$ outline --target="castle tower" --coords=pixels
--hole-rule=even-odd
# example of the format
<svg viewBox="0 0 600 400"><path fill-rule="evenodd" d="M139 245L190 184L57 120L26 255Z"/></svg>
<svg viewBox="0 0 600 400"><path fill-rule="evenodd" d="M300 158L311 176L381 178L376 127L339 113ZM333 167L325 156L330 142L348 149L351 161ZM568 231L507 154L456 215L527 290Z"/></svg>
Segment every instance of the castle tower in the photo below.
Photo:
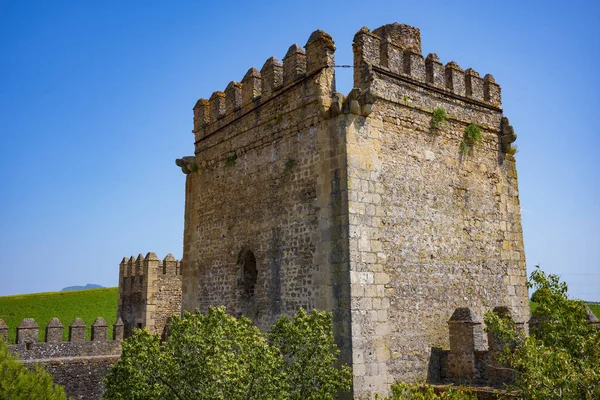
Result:
<svg viewBox="0 0 600 400"><path fill-rule="evenodd" d="M363 27L354 38L354 89L346 96L334 91L334 44L328 33L314 31L305 46L291 45L282 62L270 57L260 71L252 67L240 82L231 82L223 92L215 92L208 100L200 99L194 108L195 155L176 160L187 175L184 239L182 309L206 309L212 305L226 305L231 312L248 315L266 330L280 314L294 314L299 307L333 311L335 335L344 361L352 365L354 376L353 394L357 398L385 392L394 381L436 380L436 348L449 348L447 322L456 308L468 307L479 315L496 306L509 306L524 319L529 315L524 254L513 143L516 137L501 108L500 87L489 74L482 77L472 69L464 70L452 61L443 66L436 54L422 55L419 29L394 23L373 31Z"/></svg>
<svg viewBox="0 0 600 400"><path fill-rule="evenodd" d="M149 252L145 257L141 254L137 257L124 257L120 264L119 273L119 299L117 317L119 324L119 336L131 337L134 328L142 329L146 328L152 333L161 335L171 315L181 313L181 264L169 253L161 262L154 252Z"/></svg>

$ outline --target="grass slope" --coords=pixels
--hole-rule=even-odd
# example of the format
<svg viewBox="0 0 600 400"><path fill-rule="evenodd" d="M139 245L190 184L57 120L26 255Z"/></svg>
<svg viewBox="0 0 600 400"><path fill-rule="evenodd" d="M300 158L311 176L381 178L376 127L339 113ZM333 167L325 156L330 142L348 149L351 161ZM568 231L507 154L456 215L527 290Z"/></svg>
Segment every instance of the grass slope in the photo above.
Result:
<svg viewBox="0 0 600 400"><path fill-rule="evenodd" d="M39 326L39 337L42 342L45 336L45 327L51 318L57 317L63 325L63 339L68 340L68 328L75 318L80 317L87 325L86 336L89 340L91 333L91 326L97 317L102 316L109 325L109 337L112 337L112 325L116 319L118 300L118 288L109 288L62 292L52 292L20 295L0 297L0 319L4 320L9 329L9 343L16 343L16 328L24 318L34 318Z"/></svg>
<svg viewBox="0 0 600 400"><path fill-rule="evenodd" d="M592 304L588 303L589 308L590 308L595 315L600 319L600 304Z"/></svg>

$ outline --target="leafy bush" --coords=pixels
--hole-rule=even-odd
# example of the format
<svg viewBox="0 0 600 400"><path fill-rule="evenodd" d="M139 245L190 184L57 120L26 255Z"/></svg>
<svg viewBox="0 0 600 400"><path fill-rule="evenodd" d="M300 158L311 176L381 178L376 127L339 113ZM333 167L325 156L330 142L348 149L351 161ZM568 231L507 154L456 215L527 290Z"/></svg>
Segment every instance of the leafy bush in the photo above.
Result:
<svg viewBox="0 0 600 400"><path fill-rule="evenodd" d="M335 367L339 354L332 332L332 320L331 315L320 312L313 312L309 315L301 308L292 320L284 316L279 319L273 328L269 336L269 342L279 350L283 356L283 373L287 382L289 394L289 399L302 400L310 400L333 399L333 395L338 392L349 389L352 377L351 369L347 366L343 366L339 369Z"/></svg>
<svg viewBox="0 0 600 400"><path fill-rule="evenodd" d="M536 399L600 399L600 331L586 321L586 308L582 301L569 299L567 293L567 285L555 275L547 275L537 267L530 275L529 287L536 289L532 300L539 304L531 314L537 321L537 327L531 330L528 338L514 330L514 322L510 318L488 313L485 318L487 329L500 337L507 343L500 361L508 365L514 373L515 379L508 389L515 392L519 398Z"/></svg>
<svg viewBox="0 0 600 400"><path fill-rule="evenodd" d="M8 349L5 341L0 338L0 399L21 400L37 399L54 400L61 400L66 399L63 387L53 383L51 375L46 372L42 367L35 365L32 372L20 362L11 353Z"/></svg>
<svg viewBox="0 0 600 400"><path fill-rule="evenodd" d="M450 387L442 391L438 394L431 385L408 384L399 382L391 386L391 396L386 399L387 400L459 400L476 400L477 398L471 391L470 389L463 387Z"/></svg>
<svg viewBox="0 0 600 400"><path fill-rule="evenodd" d="M301 310L292 320L285 318L279 320L268 339L247 317L238 319L226 313L224 308L210 308L206 316L199 312L184 314L182 319L173 316L168 341L161 343L159 337L151 335L146 330L136 330L134 336L124 341L121 359L113 366L105 381L106 389L105 398L112 399L331 399L337 391L350 389L351 377L348 367L340 369L333 368L338 354L331 331L331 315L317 312L308 315Z"/></svg>

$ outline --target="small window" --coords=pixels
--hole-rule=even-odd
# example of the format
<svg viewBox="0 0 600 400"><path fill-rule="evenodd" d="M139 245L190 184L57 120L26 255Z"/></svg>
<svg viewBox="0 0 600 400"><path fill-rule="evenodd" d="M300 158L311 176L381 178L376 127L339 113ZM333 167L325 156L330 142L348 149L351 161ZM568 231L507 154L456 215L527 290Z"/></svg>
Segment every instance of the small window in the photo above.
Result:
<svg viewBox="0 0 600 400"><path fill-rule="evenodd" d="M252 251L248 250L244 252L242 260L242 265L244 288L244 292L245 296L249 299L254 297L258 274L255 257Z"/></svg>
<svg viewBox="0 0 600 400"><path fill-rule="evenodd" d="M137 323L137 327L138 329L142 329L142 323Z"/></svg>

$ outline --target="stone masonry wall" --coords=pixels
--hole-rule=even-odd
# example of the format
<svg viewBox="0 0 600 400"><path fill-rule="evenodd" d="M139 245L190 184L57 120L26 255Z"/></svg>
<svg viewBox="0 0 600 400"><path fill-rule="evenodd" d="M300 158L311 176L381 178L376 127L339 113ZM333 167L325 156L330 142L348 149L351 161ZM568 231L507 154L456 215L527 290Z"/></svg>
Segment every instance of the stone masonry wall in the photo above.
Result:
<svg viewBox="0 0 600 400"><path fill-rule="evenodd" d="M346 236L345 185L345 153L339 149L344 139L322 112L330 104L333 87L333 42L327 33L316 31L310 37L304 51L297 45L291 46L281 64L274 58L268 59L260 72L252 67L240 83L231 82L224 93L215 92L209 101L200 99L195 108L195 158L187 157L177 162L187 174L184 249L183 308L205 310L212 305L226 305L231 313L248 315L263 329L267 329L280 314L293 315L299 308L335 311L336 335L344 352L344 358L349 361L349 285L347 273L347 246L340 238Z"/></svg>
<svg viewBox="0 0 600 400"><path fill-rule="evenodd" d="M41 365L52 375L54 382L64 386L68 398L92 400L101 399L104 392L103 379L109 369L120 357L124 330L123 322L119 319L113 326L113 340L109 339L108 325L104 319L100 317L93 323L91 341L85 341L86 324L78 317L69 325L69 341L63 343L63 325L57 318L53 318L45 328L45 342L38 342L39 325L33 319L27 318L22 321L17 328L17 344L7 346L25 365L31 368L36 364ZM0 318L0 340L6 340L8 328Z"/></svg>
<svg viewBox="0 0 600 400"><path fill-rule="evenodd" d="M151 333L162 334L168 319L172 314L181 314L181 263L169 253L161 262L155 253L150 252L145 257L140 254L137 258L133 257L125 257L120 264L119 275L119 302L117 314L123 321L125 325L125 337L129 337L132 333L133 328L147 328Z"/></svg>
<svg viewBox="0 0 600 400"><path fill-rule="evenodd" d="M527 318L529 311L515 160L502 145L503 124L498 87L489 75L482 79L472 70L463 71L454 62L442 67L435 55L421 57L419 30L394 23L371 32L364 27L355 37L355 86L375 99L371 115L365 120L359 118L350 123L347 130L350 251L354 379L355 395L370 393L397 380L438 380L435 347L449 347L445 324L456 307L472 306L478 312L500 305L509 305L519 314ZM463 153L460 143L468 124L480 125L483 138L481 143ZM439 106L447 112L448 120L438 129L432 129L432 111Z"/></svg>
<svg viewBox="0 0 600 400"><path fill-rule="evenodd" d="M333 65L333 43L327 33L314 32L303 50L298 45L291 46L281 65L275 58L268 59L261 71L251 68L240 83L231 82L224 92L215 92L209 100L200 99L194 109L195 156L185 157L176 162L187 175L183 268L183 310L205 309L212 305L226 305L230 312L249 316L263 329L267 329L280 314L294 314L300 307L333 311L336 340L342 349L342 361L351 362L354 375L353 397L368 398L377 392L385 393L394 381L440 380L440 348L449 348L446 324L455 308L469 306L478 312L504 304L526 319L529 313L516 170L511 144L517 137L501 110L500 89L490 74L483 78L471 69L464 71L453 61L443 66L435 54L422 57L419 29L394 23L371 31L363 27L354 38L354 89L346 96L335 92ZM474 146L462 146L465 128L473 123L481 127L482 141ZM434 109L443 107L448 119L438 128L431 126Z"/></svg>

